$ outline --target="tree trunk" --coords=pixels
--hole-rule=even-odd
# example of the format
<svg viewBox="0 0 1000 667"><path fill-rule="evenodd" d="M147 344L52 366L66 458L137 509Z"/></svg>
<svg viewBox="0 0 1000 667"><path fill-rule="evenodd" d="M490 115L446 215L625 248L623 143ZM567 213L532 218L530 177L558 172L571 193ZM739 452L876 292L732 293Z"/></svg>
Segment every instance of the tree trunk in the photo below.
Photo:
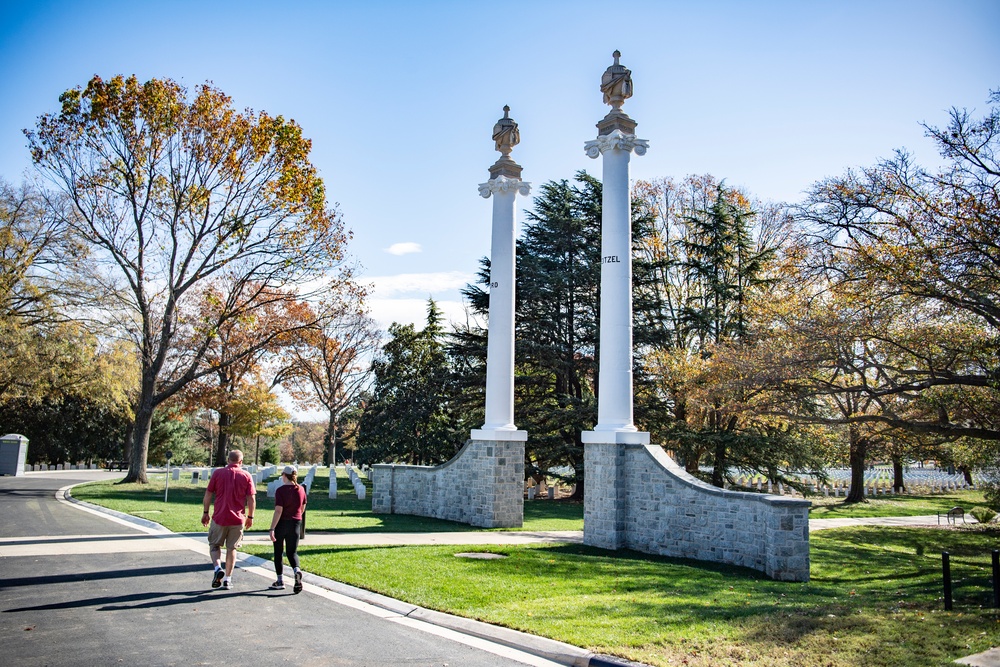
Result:
<svg viewBox="0 0 1000 667"><path fill-rule="evenodd" d="M684 464L685 471L690 474L694 475L698 472L701 455L701 450L699 449L692 452L690 456L686 457Z"/></svg>
<svg viewBox="0 0 1000 667"><path fill-rule="evenodd" d="M325 452L327 451L328 463L332 470L336 465L336 439L337 419L335 411L330 411L327 428L324 437Z"/></svg>
<svg viewBox="0 0 1000 667"><path fill-rule="evenodd" d="M968 486L973 486L973 481L970 467L964 465L957 468L963 475L965 482Z"/></svg>
<svg viewBox="0 0 1000 667"><path fill-rule="evenodd" d="M892 455L893 475L893 488L896 493L901 493L905 491L905 486L903 476L903 465L901 456L897 455Z"/></svg>
<svg viewBox="0 0 1000 667"><path fill-rule="evenodd" d="M123 482L145 484L149 482L146 473L148 446L154 408L152 401L152 395L146 400L142 400L137 407L132 434L132 446L129 455L129 470Z"/></svg>
<svg viewBox="0 0 1000 667"><path fill-rule="evenodd" d="M572 456L572 463L575 473L576 481L574 491L569 500L582 502L584 499L585 486L584 471L584 458L583 454L584 448L582 441L577 441L579 456Z"/></svg>
<svg viewBox="0 0 1000 667"><path fill-rule="evenodd" d="M849 503L865 502L864 489L864 479L867 439L859 435L856 428L852 426L849 428L850 448L849 456L851 472L851 486L850 491L844 502Z"/></svg>
<svg viewBox="0 0 1000 667"><path fill-rule="evenodd" d="M125 430L125 434L123 442L123 460L131 461L131 453L133 448L134 426L134 421L128 423Z"/></svg>
<svg viewBox="0 0 1000 667"><path fill-rule="evenodd" d="M728 465L727 456L727 448L724 439L720 436L715 449L715 458L712 476L712 485L720 488L724 488L726 470Z"/></svg>
<svg viewBox="0 0 1000 667"><path fill-rule="evenodd" d="M219 411L218 434L218 438L215 453L215 457L214 465L217 467L223 467L227 465L227 460L229 445L229 437L228 428L231 423L231 417L229 413L223 411Z"/></svg>

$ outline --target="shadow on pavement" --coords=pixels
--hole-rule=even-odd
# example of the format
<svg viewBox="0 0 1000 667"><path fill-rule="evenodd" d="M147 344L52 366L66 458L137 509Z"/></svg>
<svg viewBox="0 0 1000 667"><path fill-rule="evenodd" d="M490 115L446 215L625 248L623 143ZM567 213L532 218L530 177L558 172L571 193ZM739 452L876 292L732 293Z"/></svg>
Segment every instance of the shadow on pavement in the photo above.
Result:
<svg viewBox="0 0 1000 667"><path fill-rule="evenodd" d="M62 610L87 607L94 607L96 611L122 611L166 607L184 604L195 604L222 600L230 596L251 597L282 597L286 595L292 595L291 591L272 591L266 588L258 589L236 590L213 589L207 588L203 590L182 592L176 591L147 591L133 594L95 597L76 600L6 609L2 613ZM74 575L28 578L20 580L20 585L36 585L57 583L76 582L83 580L118 578L122 576L147 576L151 574L166 574L180 572L205 571L205 565L171 568L162 568L116 572L99 573L96 577L92 575ZM0 579L0 585L4 585L4 581Z"/></svg>
<svg viewBox="0 0 1000 667"><path fill-rule="evenodd" d="M70 536L64 538L44 536L35 538L19 538L6 540L0 536L0 544L32 545L74 543L80 543L124 541L138 541L154 539L170 539L176 537L172 535L137 533L136 534L116 535Z"/></svg>
<svg viewBox="0 0 1000 667"><path fill-rule="evenodd" d="M108 579L118 579L179 573L198 572L204 572L207 582L211 577L211 565L206 563L168 567L140 568L99 572L84 572L68 574L0 579L0 589L30 586L36 586Z"/></svg>

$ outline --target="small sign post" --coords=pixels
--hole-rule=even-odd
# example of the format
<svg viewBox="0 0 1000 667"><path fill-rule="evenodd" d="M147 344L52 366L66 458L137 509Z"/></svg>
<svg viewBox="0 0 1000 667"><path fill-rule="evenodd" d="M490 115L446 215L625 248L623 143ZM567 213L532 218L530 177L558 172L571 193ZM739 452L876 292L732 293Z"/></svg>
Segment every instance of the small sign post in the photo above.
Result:
<svg viewBox="0 0 1000 667"><path fill-rule="evenodd" d="M165 452L167 463L166 467L165 480L165 489L164 502L166 503L168 499L169 484L170 474L170 463L173 453L169 450Z"/></svg>

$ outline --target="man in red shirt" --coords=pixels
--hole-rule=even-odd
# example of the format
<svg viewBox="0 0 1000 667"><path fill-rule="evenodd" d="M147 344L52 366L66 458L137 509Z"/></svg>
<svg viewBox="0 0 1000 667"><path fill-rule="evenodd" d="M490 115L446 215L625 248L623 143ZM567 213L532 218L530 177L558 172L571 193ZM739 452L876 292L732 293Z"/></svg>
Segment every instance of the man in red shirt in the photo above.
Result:
<svg viewBox="0 0 1000 667"><path fill-rule="evenodd" d="M250 475L242 469L243 453L239 450L229 451L227 467L215 470L212 474L203 501L202 525L209 526L208 539L214 570L212 588L233 589L231 578L236 560L236 551L242 542L244 528L249 529L252 525L256 502L256 487ZM224 543L226 547L225 570L221 566L221 548ZM214 508L210 527L209 510L214 495Z"/></svg>

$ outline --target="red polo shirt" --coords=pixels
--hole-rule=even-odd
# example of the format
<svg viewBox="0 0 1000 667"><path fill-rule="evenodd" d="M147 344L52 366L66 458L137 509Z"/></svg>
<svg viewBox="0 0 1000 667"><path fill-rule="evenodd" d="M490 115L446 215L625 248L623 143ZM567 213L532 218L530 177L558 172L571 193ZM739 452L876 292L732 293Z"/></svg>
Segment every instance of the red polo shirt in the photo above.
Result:
<svg viewBox="0 0 1000 667"><path fill-rule="evenodd" d="M244 510L248 497L256 492L255 486L250 475L235 464L230 464L213 472L206 490L215 494L213 520L217 525L224 526L241 525L245 523L245 517Z"/></svg>

